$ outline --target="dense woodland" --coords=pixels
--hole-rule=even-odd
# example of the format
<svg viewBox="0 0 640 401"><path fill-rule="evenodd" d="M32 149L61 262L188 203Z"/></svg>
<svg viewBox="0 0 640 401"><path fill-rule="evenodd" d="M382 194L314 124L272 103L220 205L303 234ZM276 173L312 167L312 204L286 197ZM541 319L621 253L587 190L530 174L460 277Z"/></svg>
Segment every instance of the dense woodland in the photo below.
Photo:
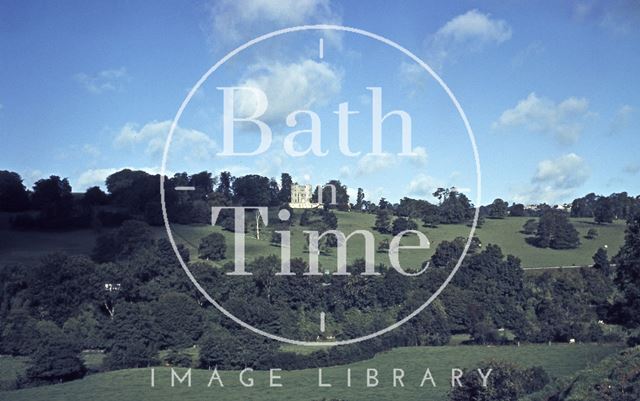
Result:
<svg viewBox="0 0 640 401"><path fill-rule="evenodd" d="M372 357L377 352L394 347L447 344L452 334L468 333L472 344L495 344L578 340L588 342L639 342L635 331L640 324L640 199L623 193L604 197L591 194L574 201L570 214L592 218L601 225L616 219L628 219L625 244L616 256L601 248L593 257L594 267L525 277L519 259L490 244L479 248L475 242L457 275L433 304L395 331L363 343L320 350L306 356L280 351L280 344L252 334L221 315L193 286L178 263L167 239L154 239L150 225L162 225L159 197L159 177L139 171L123 170L106 178L107 193L94 186L82 194L73 193L67 180L56 176L38 181L28 192L17 173L0 171L0 203L2 211L13 213L13 229L54 230L91 227L102 232L91 255L81 256L53 254L30 266L0 265L0 354L31 356L33 365L17 383L18 387L80 378L88 372L79 356L81 350L93 349L105 351L104 370L148 366L163 363L179 366L192 363L182 350L196 345L199 349L199 367L224 369L280 367L286 369L336 365ZM293 276L275 276L281 265L277 257L263 257L247 262L251 276L235 277L224 274L232 269L231 262L217 268L205 261L191 262L190 269L210 294L234 315L259 328L285 336L313 340L319 338L317 315L326 310L331 317L326 334L339 339L361 336L383 328L412 312L438 288L458 260L466 239L441 242L429 262L433 268L411 281L385 266L377 266L382 276L373 278L356 274L364 269L364 260L349 266L350 276L302 276L309 267L303 259L292 260ZM285 172L279 181L255 175L235 177L224 171L218 178L203 172L192 175L183 173L166 180L167 189L187 184L197 189L189 192L167 191L167 208L171 221L186 224L209 224L212 205L265 205L285 208L293 181ZM298 224L324 230L338 226L332 208L376 215L375 229L388 234L417 228L416 220L427 226L470 223L475 209L465 195L452 189L439 189L435 194L438 204L404 197L397 205L381 199L376 204L366 200L362 189L351 204L345 187L336 179L337 205L327 204L325 210L295 214ZM576 246L579 241L565 211L545 205L531 209L497 200L481 209L481 219L528 215L533 218L528 227L532 245L562 249ZM198 251L211 260L220 259L222 236L204 238ZM619 326L618 330L604 330L600 321ZM229 229L233 216L223 216L222 225ZM189 262L189 251L181 247L182 258ZM162 362L158 350L170 350ZM523 377L541 372L522 372Z"/></svg>

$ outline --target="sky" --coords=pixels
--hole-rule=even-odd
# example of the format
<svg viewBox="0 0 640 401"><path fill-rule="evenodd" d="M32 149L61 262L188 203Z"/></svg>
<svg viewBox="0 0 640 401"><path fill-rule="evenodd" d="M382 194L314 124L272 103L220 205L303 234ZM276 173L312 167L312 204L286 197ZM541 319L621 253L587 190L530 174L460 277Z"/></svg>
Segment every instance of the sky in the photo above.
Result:
<svg viewBox="0 0 640 401"><path fill-rule="evenodd" d="M640 192L640 131L640 80L640 5L634 1L450 2L405 1L340 2L328 0L253 1L245 0L134 2L65 1L59 2L2 0L0 10L0 168L20 173L28 187L38 179L53 174L68 178L75 191L102 184L109 174L126 167L159 173L166 139L177 111L198 80L225 55L252 39L279 29L303 25L328 24L351 27L377 34L408 50L430 67L433 75L397 48L361 34L332 30L310 30L287 33L261 41L236 54L214 71L195 93L181 115L168 150L166 173L230 170L236 176L253 173L279 178L281 172L289 172L298 183L321 184L334 177L346 184L352 197L360 186L370 201L383 197L395 201L405 196L428 199L437 187L457 187L477 203L480 191L471 139L458 110L436 77L446 84L467 117L477 145L482 182L480 204L486 204L499 197L510 202L562 204L587 193ZM235 152L252 153L263 144L265 151L253 156L223 156L224 89L258 87L269 103L247 90L235 90L232 111L237 118L248 117L265 107L257 118L271 130L271 140L266 142L254 122L233 123ZM374 88L381 88L381 115L390 114L381 125L382 149L374 150ZM402 149L402 113L411 121L411 145L408 153ZM340 103L348 107L346 148L340 145Z"/></svg>

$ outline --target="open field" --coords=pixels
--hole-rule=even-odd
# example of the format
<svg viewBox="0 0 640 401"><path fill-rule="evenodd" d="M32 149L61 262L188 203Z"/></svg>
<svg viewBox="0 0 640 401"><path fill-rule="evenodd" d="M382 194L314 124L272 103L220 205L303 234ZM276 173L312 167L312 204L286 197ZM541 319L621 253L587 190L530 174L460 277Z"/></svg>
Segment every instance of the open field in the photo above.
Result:
<svg viewBox="0 0 640 401"><path fill-rule="evenodd" d="M520 232L522 226L528 218L522 217L510 217L502 220L487 219L482 228L476 230L476 235L484 245L491 243L499 245L505 254L512 254L521 258L523 267L535 267L585 265L592 263L591 257L599 247L607 245L610 257L615 255L624 241L625 221L617 221L612 224L599 226L592 223L591 219L571 219L581 235L581 244L579 248L571 250L542 249L531 246L525 242L525 235ZM0 228L0 263L17 263L35 260L48 253L58 251L74 254L89 254L93 246L97 233L91 230L83 230L56 232L37 231L15 231ZM403 266L419 266L432 255L438 244L444 240L451 240L458 236L468 236L469 227L462 225L441 225L434 229L420 227L430 240L432 247L428 250L405 250L400 253L400 259ZM197 248L200 238L212 232L222 232L227 240L227 260L233 260L233 234L218 227L205 226L172 225L176 241L185 244L189 249L193 260L197 259ZM371 229L375 219L375 215L359 213L336 212L338 219L338 229L348 234L357 229ZM262 232L260 240L255 238L255 233L248 233L246 240L246 253L251 256L279 254L281 249L270 244L270 226ZM292 225L292 257L309 257L303 249L305 238L302 231L309 228ZM348 261L352 261L364 254L364 240L358 235L349 241ZM335 265L335 249L331 249L328 253L319 257L320 264L330 269ZM598 238L591 240L584 238L589 228L596 228L599 233ZM389 264L387 253L375 252L376 262ZM158 238L166 237L165 227L156 227L155 231ZM383 238L391 239L391 235L382 235L374 231L376 245ZM416 238L407 238L401 243L409 245L416 242Z"/></svg>
<svg viewBox="0 0 640 401"><path fill-rule="evenodd" d="M0 400L24 401L65 401L90 399L94 401L121 400L152 400L156 401L217 399L222 400L316 400L336 397L347 400L387 400L391 399L414 400L446 400L450 384L451 368L471 368L481 361L491 359L511 361L523 366L541 365L553 377L563 377L590 366L621 348L612 345L578 344L553 344L549 345L498 346L494 347L476 346L410 347L397 349L379 354L372 360L323 369L323 382L332 384L332 388L318 388L318 369L280 372L283 388L268 388L268 372L252 372L256 386L244 389L238 381L238 372L219 372L225 387L220 388L215 381L211 388L207 388L211 373L205 370L193 370L191 389L183 385L170 388L170 369L157 367L155 374L156 387L150 388L150 369L132 369L91 375L82 380L56 385L0 393ZM377 368L380 385L374 388L366 388L366 368ZM405 370L404 387L393 387L392 375L394 367ZM437 387L433 388L428 380L423 388L418 387L427 367L431 371ZM352 387L346 387L346 368L352 369ZM179 368L178 372L182 374L186 369Z"/></svg>

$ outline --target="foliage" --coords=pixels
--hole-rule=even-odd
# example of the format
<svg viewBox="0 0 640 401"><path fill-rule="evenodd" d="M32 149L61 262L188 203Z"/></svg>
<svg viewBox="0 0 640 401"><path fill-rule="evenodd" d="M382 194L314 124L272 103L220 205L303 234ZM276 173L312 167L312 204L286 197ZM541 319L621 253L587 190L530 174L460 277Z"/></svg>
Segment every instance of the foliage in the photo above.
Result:
<svg viewBox="0 0 640 401"><path fill-rule="evenodd" d="M86 372L86 368L82 360L79 356L80 349L71 339L67 338L61 330L56 325L52 324L42 325L39 331L40 339L37 347L31 356L32 360L32 365L26 370L26 378L27 382L33 382L37 383L42 382L54 383L72 380L83 377Z"/></svg>
<svg viewBox="0 0 640 401"><path fill-rule="evenodd" d="M212 233L203 238L200 243L198 250L199 257L203 259L214 260L221 260L225 258L226 248L226 242L225 238L222 234L218 233Z"/></svg>
<svg viewBox="0 0 640 401"><path fill-rule="evenodd" d="M531 235L535 233L536 232L538 228L538 224L536 220L537 219L528 219L525 223L522 228L522 232L527 235Z"/></svg>
<svg viewBox="0 0 640 401"><path fill-rule="evenodd" d="M491 373L488 378L486 387L482 386L482 379L477 369L475 369L462 377L461 381L462 387L455 387L451 393L450 401L493 401L497 400L506 401L517 401L521 397L541 389L551 380L548 375L541 367L523 368L512 363L499 361L490 361L481 364L479 368L486 375L491 368Z"/></svg>
<svg viewBox="0 0 640 401"><path fill-rule="evenodd" d="M578 232L568 219L567 214L556 209L549 209L540 217L537 229L534 244L539 247L544 248L549 247L553 249L569 249L578 247L580 243Z"/></svg>
<svg viewBox="0 0 640 401"><path fill-rule="evenodd" d="M508 213L508 203L497 197L489 207L488 217L492 218L501 219L506 217Z"/></svg>
<svg viewBox="0 0 640 401"><path fill-rule="evenodd" d="M19 174L10 171L2 170L0 172L0 211L5 212L20 212L28 209L30 205L28 193Z"/></svg>
<svg viewBox="0 0 640 401"><path fill-rule="evenodd" d="M376 219L374 225L374 229L380 233L387 234L391 232L391 212L385 209L380 209L376 215Z"/></svg>
<svg viewBox="0 0 640 401"><path fill-rule="evenodd" d="M636 327L640 326L640 314L637 313L640 307L640 212L628 221L625 238L625 243L615 258L616 268L616 273L615 281L624 298L617 306L617 312L624 324L629 327Z"/></svg>
<svg viewBox="0 0 640 401"><path fill-rule="evenodd" d="M402 217L397 217L393 222L391 231L393 235L397 235L401 232L408 230L418 230L417 224L413 220Z"/></svg>

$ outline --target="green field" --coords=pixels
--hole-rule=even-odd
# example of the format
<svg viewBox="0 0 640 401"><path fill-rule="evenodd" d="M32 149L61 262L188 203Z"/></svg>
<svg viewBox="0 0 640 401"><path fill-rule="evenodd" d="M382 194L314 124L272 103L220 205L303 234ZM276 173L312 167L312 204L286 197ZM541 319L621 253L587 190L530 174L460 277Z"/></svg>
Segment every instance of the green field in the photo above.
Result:
<svg viewBox="0 0 640 401"><path fill-rule="evenodd" d="M487 219L482 227L475 232L484 246L491 243L499 245L505 254L512 254L521 258L523 267L535 267L585 265L592 262L591 258L599 247L607 245L610 257L615 255L624 241L625 221L617 221L611 224L599 226L594 224L590 219L571 219L574 225L580 233L582 243L579 248L571 250L540 249L532 246L525 242L525 236L520 231L527 217L510 217L505 219L497 220ZM0 232L0 262L26 262L35 260L50 252L61 251L71 254L88 254L93 247L97 233L90 230L82 230L58 232L34 231L15 231L2 228ZM405 250L400 252L400 260L403 266L410 267L419 266L430 257L441 240L451 240L458 236L468 236L470 228L465 225L441 225L435 229L421 228L431 242L431 248L427 250ZM233 260L233 234L218 227L206 226L172 225L176 241L184 244L189 248L193 260L197 259L197 248L200 238L209 233L218 231L223 233L227 239L227 260ZM263 229L260 240L255 238L255 232L248 233L246 239L246 252L250 257L264 255L279 255L281 249L270 244L270 227ZM347 234L358 229L371 229L375 219L375 215L360 213L336 212L339 224L337 228ZM302 231L309 228L292 225L292 257L309 257L303 249L304 237ZM358 235L349 241L348 261L364 256L364 240ZM326 255L319 256L320 265L332 270L335 265L335 249L331 249ZM583 237L590 228L596 228L600 235L592 241ZM389 264L388 253L375 253L377 263ZM166 237L165 227L156 227L155 231L158 238ZM376 245L383 238L391 239L391 235L382 235L374 231ZM416 239L408 237L401 243L408 245L416 243Z"/></svg>
<svg viewBox="0 0 640 401"><path fill-rule="evenodd" d="M541 365L552 377L564 377L590 366L621 348L612 345L578 344L555 344L547 345L499 346L494 347L476 346L410 347L397 349L379 354L371 360L323 369L323 382L332 384L332 388L318 388L318 369L280 372L283 388L268 388L268 372L254 372L255 387L243 388L238 380L238 372L219 372L225 387L219 388L216 381L211 388L207 388L211 373L205 370L194 370L192 376L192 388L183 385L170 388L170 368L156 368L155 379L156 387L150 388L150 369L137 369L117 371L91 375L82 380L55 385L0 393L0 400L13 401L65 401L90 399L94 401L121 400L150 400L159 401L216 399L221 400L316 400L334 397L349 400L446 400L450 385L451 368L472 368L481 361L491 359L512 361L522 366ZM366 388L366 368L378 369L379 387ZM404 381L405 387L392 387L393 368L402 368L405 372ZM429 382L421 389L419 385L427 367L431 371L437 387L433 388ZM346 368L352 369L352 387L346 387ZM182 374L186 369L175 369Z"/></svg>

